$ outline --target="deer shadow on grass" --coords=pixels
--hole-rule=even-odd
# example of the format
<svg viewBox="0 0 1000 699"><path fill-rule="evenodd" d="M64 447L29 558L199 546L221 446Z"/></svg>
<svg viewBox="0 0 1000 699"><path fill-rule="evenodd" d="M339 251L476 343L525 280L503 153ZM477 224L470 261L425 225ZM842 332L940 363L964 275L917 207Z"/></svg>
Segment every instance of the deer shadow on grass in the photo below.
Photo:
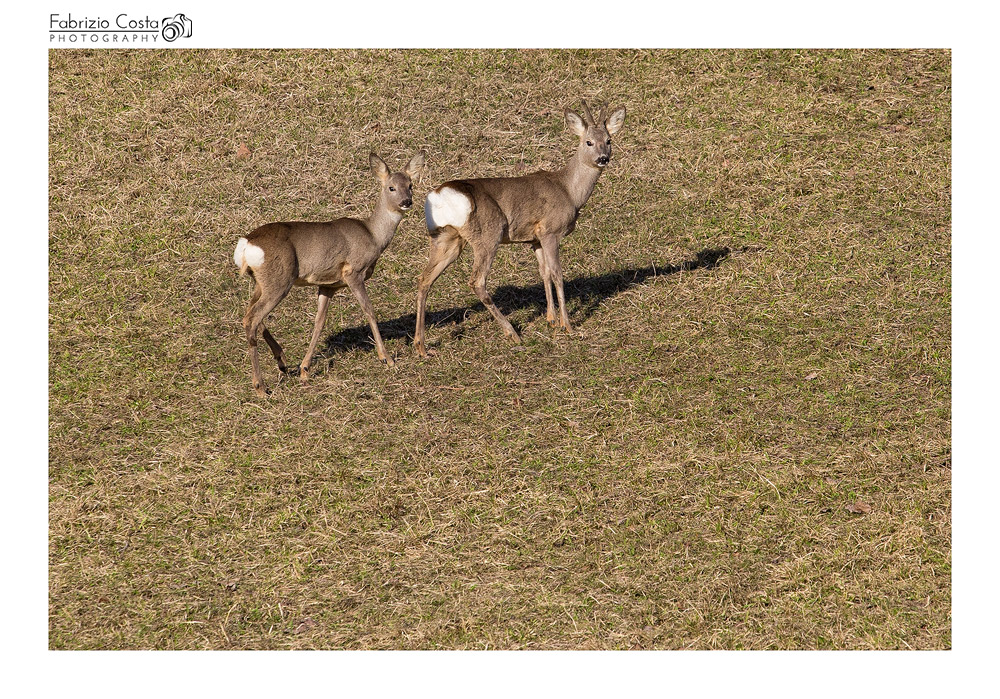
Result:
<svg viewBox="0 0 1000 699"><path fill-rule="evenodd" d="M564 290L572 324L577 326L589 319L604 301L643 283L651 277L665 277L684 271L715 268L733 252L729 247L705 249L697 253L695 259L673 264L653 264L641 268L621 269L594 276L581 277L564 281ZM491 294L496 305L506 316L523 309L533 309L536 318L546 314L546 302L544 290L540 283L525 287L502 285ZM369 326L365 324L339 330L328 336L319 355L329 360L339 353L358 349L371 349L374 345ZM467 306L458 306L427 312L426 321L428 328L452 328L452 339L464 333L465 321L471 313L486 312L487 322L494 323L482 303L477 302ZM416 321L415 312L389 320L379 320L379 329L383 340L404 339L411 343Z"/></svg>

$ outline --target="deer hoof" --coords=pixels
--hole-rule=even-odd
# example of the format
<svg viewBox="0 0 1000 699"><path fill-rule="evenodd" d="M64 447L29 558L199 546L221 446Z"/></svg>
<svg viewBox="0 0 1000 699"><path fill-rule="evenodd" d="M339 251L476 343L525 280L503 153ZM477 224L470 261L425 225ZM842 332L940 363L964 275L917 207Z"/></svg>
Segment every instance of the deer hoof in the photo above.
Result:
<svg viewBox="0 0 1000 699"><path fill-rule="evenodd" d="M522 340L519 334L515 332L512 334L508 333L508 337L513 345L518 345L522 344Z"/></svg>
<svg viewBox="0 0 1000 699"><path fill-rule="evenodd" d="M309 371L307 367L303 367L299 366L299 378L301 383L307 383L309 379Z"/></svg>
<svg viewBox="0 0 1000 699"><path fill-rule="evenodd" d="M387 356L386 357L382 357L380 358L383 363L389 368L393 367L395 364L394 360L391 357Z"/></svg>
<svg viewBox="0 0 1000 699"><path fill-rule="evenodd" d="M263 383L255 383L254 386L255 392L257 396L262 398L267 397L268 393L266 388Z"/></svg>

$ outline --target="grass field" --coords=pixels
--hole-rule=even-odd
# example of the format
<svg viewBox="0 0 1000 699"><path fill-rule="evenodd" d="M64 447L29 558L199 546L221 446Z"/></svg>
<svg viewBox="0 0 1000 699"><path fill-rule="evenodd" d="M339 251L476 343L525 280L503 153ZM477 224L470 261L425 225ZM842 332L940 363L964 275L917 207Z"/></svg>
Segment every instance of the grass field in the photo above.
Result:
<svg viewBox="0 0 1000 699"><path fill-rule="evenodd" d="M50 52L49 439L49 642L52 649L406 649L951 648L951 55L943 51L481 51L59 51ZM366 165L373 149L397 169L422 148L429 164L414 196L452 177L517 174L561 165L576 146L561 113L581 97L629 109L613 158L562 251L573 336L548 329L534 255L522 246L503 246L489 279L495 300L525 337L523 347L512 347L469 288L470 251L440 278L429 297L429 360L413 354L415 280L427 257L422 204L407 216L367 286L396 368L378 363L363 314L348 294L335 296L310 385L280 376L264 345L260 355L272 396L254 396L241 320L250 289L231 262L236 239L264 222L368 214L378 188ZM295 288L268 323L294 366L309 344L316 292Z"/></svg>

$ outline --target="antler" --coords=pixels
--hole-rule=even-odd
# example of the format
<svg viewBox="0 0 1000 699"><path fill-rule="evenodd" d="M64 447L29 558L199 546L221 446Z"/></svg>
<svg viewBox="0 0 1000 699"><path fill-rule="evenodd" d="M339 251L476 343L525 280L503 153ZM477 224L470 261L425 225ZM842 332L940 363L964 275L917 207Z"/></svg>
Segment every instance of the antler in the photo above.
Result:
<svg viewBox="0 0 1000 699"><path fill-rule="evenodd" d="M588 104L586 100L582 100L582 103L585 114L585 116L591 125L596 125L597 122L595 122Z"/></svg>

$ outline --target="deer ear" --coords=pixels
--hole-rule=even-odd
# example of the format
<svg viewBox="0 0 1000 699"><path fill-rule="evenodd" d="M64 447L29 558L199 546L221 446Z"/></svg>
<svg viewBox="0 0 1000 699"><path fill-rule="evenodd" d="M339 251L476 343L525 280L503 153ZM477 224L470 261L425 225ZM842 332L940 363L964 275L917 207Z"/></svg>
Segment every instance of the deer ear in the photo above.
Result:
<svg viewBox="0 0 1000 699"><path fill-rule="evenodd" d="M425 162L425 157L423 152L419 152L411 158L405 169L405 173L412 179L417 175L424 166Z"/></svg>
<svg viewBox="0 0 1000 699"><path fill-rule="evenodd" d="M612 114L605 122L605 126L609 134L612 135L616 133L620 129L624 122L626 115L626 109L623 107Z"/></svg>
<svg viewBox="0 0 1000 699"><path fill-rule="evenodd" d="M582 117L575 112L567 108L565 111L566 122L569 128L577 135L581 137L586 133L586 125Z"/></svg>
<svg viewBox="0 0 1000 699"><path fill-rule="evenodd" d="M369 157L370 166L374 174L380 181L385 182L391 174L386 164L379 156L372 152Z"/></svg>

